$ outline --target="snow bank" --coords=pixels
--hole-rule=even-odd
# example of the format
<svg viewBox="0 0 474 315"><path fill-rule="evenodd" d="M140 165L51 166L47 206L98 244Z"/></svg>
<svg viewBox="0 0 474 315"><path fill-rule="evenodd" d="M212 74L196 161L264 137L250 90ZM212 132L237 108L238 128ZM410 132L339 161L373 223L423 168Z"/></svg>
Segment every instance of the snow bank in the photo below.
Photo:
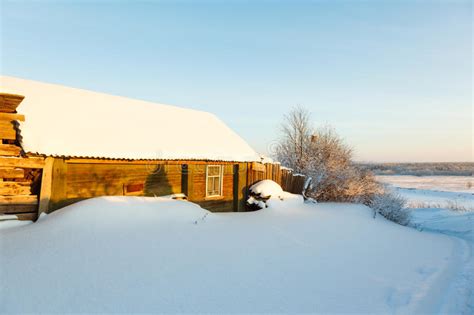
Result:
<svg viewBox="0 0 474 315"><path fill-rule="evenodd" d="M276 201L275 211L260 211L244 213L211 213L189 202L158 198L124 197L103 197L80 202L48 215L36 223L17 228L0 231L1 256L0 265L0 313L218 313L389 313L393 314L432 313L439 309L439 302L458 264L459 244L452 238L400 226L379 217L373 219L371 210L364 206L344 204L307 204Z"/></svg>
<svg viewBox="0 0 474 315"><path fill-rule="evenodd" d="M264 198L273 197L278 197L282 195L283 194L283 190L280 185L275 182L271 180L263 180L258 182L250 187L250 192L254 194L259 195Z"/></svg>
<svg viewBox="0 0 474 315"><path fill-rule="evenodd" d="M387 183L400 188L408 188L422 190L440 191L460 193L465 193L474 194L474 180L472 176L419 176L401 175L379 176L381 175L375 177L383 183Z"/></svg>
<svg viewBox="0 0 474 315"><path fill-rule="evenodd" d="M285 206L289 206L288 202L295 203L303 203L304 201L303 196L289 193L284 191L279 184L271 180L261 180L250 187L249 192L250 196L247 200L247 204L252 208L259 209L263 209L267 207L271 206L275 207L285 201Z"/></svg>
<svg viewBox="0 0 474 315"><path fill-rule="evenodd" d="M419 230L423 230L446 234L462 238L472 242L474 239L474 212L470 211L453 211L448 209L436 208L420 208L416 209L411 209L411 225Z"/></svg>
<svg viewBox="0 0 474 315"><path fill-rule="evenodd" d="M27 225L32 223L32 221L21 221L17 219L13 219L3 220L0 219L0 230L3 230L12 228L16 228Z"/></svg>
<svg viewBox="0 0 474 315"><path fill-rule="evenodd" d="M18 108L18 112L26 116L26 120L20 124L23 149L27 152L53 155L138 159L193 159L235 161L260 161L260 157L246 142L214 115L206 112L159 104L50 84L4 76L0 76L0 91L4 92L24 95L25 98Z"/></svg>
<svg viewBox="0 0 474 315"><path fill-rule="evenodd" d="M444 234L457 237L464 240L464 247L462 252L456 254L462 257L463 265L460 272L450 281L448 292L443 297L444 302L441 311L444 314L474 314L474 212L470 211L455 211L447 209L437 208L417 208L411 210L411 226L421 231L425 231Z"/></svg>
<svg viewBox="0 0 474 315"><path fill-rule="evenodd" d="M455 176L429 176L425 177L413 176L377 176L378 179L391 185L394 190L408 200L410 215L410 225L420 231L443 234L459 238L462 245L460 250L454 253L451 259L462 260L462 265L454 278L449 282L447 291L440 300L441 308L439 312L445 314L474 314L474 210L474 196L469 184L473 177Z"/></svg>

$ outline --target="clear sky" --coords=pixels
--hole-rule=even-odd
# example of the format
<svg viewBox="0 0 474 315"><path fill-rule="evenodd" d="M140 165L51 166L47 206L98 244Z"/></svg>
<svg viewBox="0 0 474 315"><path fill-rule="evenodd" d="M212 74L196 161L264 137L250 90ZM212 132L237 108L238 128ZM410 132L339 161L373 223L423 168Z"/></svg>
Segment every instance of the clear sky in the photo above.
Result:
<svg viewBox="0 0 474 315"><path fill-rule="evenodd" d="M315 124L331 124L353 147L359 161L473 161L472 60L472 1L152 1L1 1L1 74L14 76L214 112L259 151L264 153L278 135L278 124L291 107L298 104L305 106L312 112Z"/></svg>

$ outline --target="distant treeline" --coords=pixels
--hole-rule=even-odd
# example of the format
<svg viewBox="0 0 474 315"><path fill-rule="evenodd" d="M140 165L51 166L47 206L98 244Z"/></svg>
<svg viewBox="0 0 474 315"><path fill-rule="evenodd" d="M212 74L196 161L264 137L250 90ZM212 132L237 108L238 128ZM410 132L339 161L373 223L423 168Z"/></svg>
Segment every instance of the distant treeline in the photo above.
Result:
<svg viewBox="0 0 474 315"><path fill-rule="evenodd" d="M464 162L460 163L358 163L358 165L365 169L372 171L375 175L403 175L426 176L473 176L474 170L474 163L470 162Z"/></svg>

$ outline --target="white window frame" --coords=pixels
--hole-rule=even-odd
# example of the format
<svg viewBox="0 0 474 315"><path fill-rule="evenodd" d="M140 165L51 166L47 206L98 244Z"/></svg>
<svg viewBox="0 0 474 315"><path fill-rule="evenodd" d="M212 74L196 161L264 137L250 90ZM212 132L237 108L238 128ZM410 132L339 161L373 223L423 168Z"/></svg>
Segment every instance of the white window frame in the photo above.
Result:
<svg viewBox="0 0 474 315"><path fill-rule="evenodd" d="M206 198L220 197L223 196L223 169L224 171L223 165L206 165ZM213 195L211 195L209 194L208 185L209 174L208 173L209 167L219 167L220 171L219 170L219 175L213 175L210 177L218 177L220 181L220 190L219 194Z"/></svg>

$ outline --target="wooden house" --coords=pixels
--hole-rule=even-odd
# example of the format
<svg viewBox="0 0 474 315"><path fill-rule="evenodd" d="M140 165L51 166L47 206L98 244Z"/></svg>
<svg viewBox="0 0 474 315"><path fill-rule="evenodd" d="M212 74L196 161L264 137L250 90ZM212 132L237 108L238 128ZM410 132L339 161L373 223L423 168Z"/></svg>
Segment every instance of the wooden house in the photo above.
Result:
<svg viewBox="0 0 474 315"><path fill-rule="evenodd" d="M0 162L0 214L14 214L23 219L36 219L41 212L49 212L86 198L109 195L156 196L179 194L211 211L244 211L248 186L261 179L269 178L281 183L292 178L280 170L279 164L261 164L259 155L240 137L215 116L205 112L49 84L3 76L0 79Z"/></svg>

